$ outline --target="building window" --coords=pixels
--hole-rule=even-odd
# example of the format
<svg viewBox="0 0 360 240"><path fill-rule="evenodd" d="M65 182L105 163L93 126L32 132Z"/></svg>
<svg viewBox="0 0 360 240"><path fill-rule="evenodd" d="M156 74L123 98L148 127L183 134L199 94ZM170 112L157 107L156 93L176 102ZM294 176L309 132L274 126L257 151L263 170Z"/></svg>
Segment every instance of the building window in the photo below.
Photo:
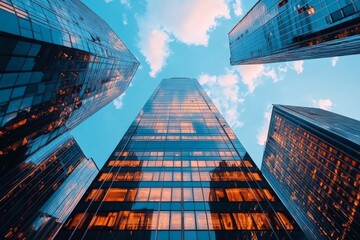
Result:
<svg viewBox="0 0 360 240"><path fill-rule="evenodd" d="M288 3L288 0L283 0L279 2L278 5L279 8L283 6Z"/></svg>

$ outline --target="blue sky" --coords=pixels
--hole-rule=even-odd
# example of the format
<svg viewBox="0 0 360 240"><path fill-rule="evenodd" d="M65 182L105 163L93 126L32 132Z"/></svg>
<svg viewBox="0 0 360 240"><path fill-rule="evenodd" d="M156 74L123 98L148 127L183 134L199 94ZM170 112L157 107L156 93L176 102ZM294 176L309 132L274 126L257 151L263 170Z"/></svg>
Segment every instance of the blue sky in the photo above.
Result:
<svg viewBox="0 0 360 240"><path fill-rule="evenodd" d="M103 0L82 0L86 5L106 21L140 62L140 66L130 86L122 96L99 111L72 131L73 134L87 156L93 158L101 168L131 123L162 79L172 77L192 77L198 79L230 125L255 162L260 168L271 111L272 104L282 104L319 107L359 120L360 116L360 55L261 65L229 66L229 51L227 34L250 8L255 4L257 0Z"/></svg>

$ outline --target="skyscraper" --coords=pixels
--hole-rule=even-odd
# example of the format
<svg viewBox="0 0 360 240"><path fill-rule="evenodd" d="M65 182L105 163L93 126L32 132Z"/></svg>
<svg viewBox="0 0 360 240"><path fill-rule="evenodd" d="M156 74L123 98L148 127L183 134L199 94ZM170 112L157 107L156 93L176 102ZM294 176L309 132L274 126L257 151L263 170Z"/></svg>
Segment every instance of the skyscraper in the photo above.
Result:
<svg viewBox="0 0 360 240"><path fill-rule="evenodd" d="M360 190L360 122L325 110L311 108L274 105L262 166L262 172L282 201L309 239L360 239L360 216L359 212Z"/></svg>
<svg viewBox="0 0 360 240"><path fill-rule="evenodd" d="M0 1L0 137L0 176L23 161L34 152L68 130L72 128L118 96L122 94L129 84L139 64L136 59L106 23L80 1L74 0L45 0L41 1L31 0L12 0L10 1Z"/></svg>
<svg viewBox="0 0 360 240"><path fill-rule="evenodd" d="M267 183L254 163L198 82L194 79L179 78L163 80L133 122L81 200L58 235L58 239L202 239L301 239L303 235L299 228Z"/></svg>
<svg viewBox="0 0 360 240"><path fill-rule="evenodd" d="M233 29L229 32L229 37L231 57L230 61L232 65L241 64L248 64L267 63L305 59L340 56L360 53L360 0L339 0L335 1L323 0L314 1L294 0L259 0L253 7Z"/></svg>
<svg viewBox="0 0 360 240"><path fill-rule="evenodd" d="M40 150L24 162L0 179L1 184L0 191L0 224L1 222L0 235L0 239L52 239L56 234L99 171L93 160L85 157L82 151L74 139L67 136L67 135L54 141L48 146Z"/></svg>

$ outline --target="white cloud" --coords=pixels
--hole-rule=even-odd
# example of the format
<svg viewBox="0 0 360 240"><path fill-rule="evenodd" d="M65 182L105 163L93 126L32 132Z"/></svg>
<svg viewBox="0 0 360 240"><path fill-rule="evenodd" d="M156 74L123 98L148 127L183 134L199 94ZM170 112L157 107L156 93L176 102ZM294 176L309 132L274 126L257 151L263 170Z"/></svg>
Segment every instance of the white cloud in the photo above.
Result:
<svg viewBox="0 0 360 240"><path fill-rule="evenodd" d="M243 11L242 0L235 0L233 3L234 14L237 16L241 16L243 13Z"/></svg>
<svg viewBox="0 0 360 240"><path fill-rule="evenodd" d="M260 145L265 145L267 138L269 127L270 122L271 118L271 106L268 106L266 112L264 114L264 123L260 130L258 131L257 138L257 143Z"/></svg>
<svg viewBox="0 0 360 240"><path fill-rule="evenodd" d="M112 2L114 0L104 0L106 4L107 3Z"/></svg>
<svg viewBox="0 0 360 240"><path fill-rule="evenodd" d="M126 94L124 92L122 95L113 100L113 103L116 109L121 109L123 105L123 99Z"/></svg>
<svg viewBox="0 0 360 240"><path fill-rule="evenodd" d="M138 18L139 34L139 49L147 60L154 58L148 53L158 52L156 59L161 60L155 63L148 61L152 71L151 76L155 76L162 68L166 64L166 60L169 56L170 51L168 46L169 42L173 39L189 45L197 45L208 46L209 34L214 28L218 26L218 19L225 18L230 19L229 9L227 4L227 0L169 0L165 1L161 0L148 0L145 15ZM153 39L155 30L157 37L162 36L160 44L156 45L148 42L155 42ZM149 49L150 46L155 47L155 49Z"/></svg>
<svg viewBox="0 0 360 240"><path fill-rule="evenodd" d="M333 105L332 101L329 99L321 99L317 100L312 100L312 103L314 107L318 107L318 108L326 110L331 110L331 109Z"/></svg>
<svg viewBox="0 0 360 240"><path fill-rule="evenodd" d="M120 0L120 3L124 5L129 8L131 7L130 2L130 0ZM106 0L108 1L110 0Z"/></svg>
<svg viewBox="0 0 360 240"><path fill-rule="evenodd" d="M149 73L151 77L155 77L158 72L160 72L165 65L166 60L171 53L169 47L169 43L171 40L168 35L164 32L160 30L156 29L143 29L147 32L148 38L146 39L140 39L140 49L141 53L145 56L147 62L150 66L151 71Z"/></svg>
<svg viewBox="0 0 360 240"><path fill-rule="evenodd" d="M240 65L237 69L237 70L242 78L242 82L248 87L249 93L253 93L256 87L261 84L264 78L269 78L273 80L273 82L276 82L282 79L279 75L275 70L274 68L260 64L256 64L254 65Z"/></svg>
<svg viewBox="0 0 360 240"><path fill-rule="evenodd" d="M303 71L303 67L304 61L302 60L298 61L294 61L290 63L290 68L295 71L296 71L297 74L301 74Z"/></svg>
<svg viewBox="0 0 360 240"><path fill-rule="evenodd" d="M227 69L227 72L223 75L216 76L205 73L201 74L198 78L200 83L204 88L207 93L226 120L233 129L240 127L244 124L240 119L241 108L241 104L244 100L241 96L239 85L239 77L237 73L233 70Z"/></svg>
<svg viewBox="0 0 360 240"><path fill-rule="evenodd" d="M124 14L122 15L123 19L123 25L127 25L128 23L128 22L126 14Z"/></svg>
<svg viewBox="0 0 360 240"><path fill-rule="evenodd" d="M334 68L339 60L339 57L335 57L331 58L331 63Z"/></svg>

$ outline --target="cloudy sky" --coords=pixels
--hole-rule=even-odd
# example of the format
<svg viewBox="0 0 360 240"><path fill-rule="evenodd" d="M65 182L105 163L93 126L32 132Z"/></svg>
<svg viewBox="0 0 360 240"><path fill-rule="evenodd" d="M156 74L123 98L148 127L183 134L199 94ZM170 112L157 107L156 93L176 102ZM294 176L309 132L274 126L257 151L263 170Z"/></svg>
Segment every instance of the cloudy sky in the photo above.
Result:
<svg viewBox="0 0 360 240"><path fill-rule="evenodd" d="M272 104L281 104L318 107L360 120L360 55L260 65L229 66L229 51L227 34L254 4L257 0L98 0L83 0L84 3L108 23L137 58L141 64L131 84L124 94L98 112L75 129L72 132L87 156L93 158L101 168L127 129L156 87L163 78L176 77L188 77L197 78L235 132L256 163L260 168L272 108Z"/></svg>

